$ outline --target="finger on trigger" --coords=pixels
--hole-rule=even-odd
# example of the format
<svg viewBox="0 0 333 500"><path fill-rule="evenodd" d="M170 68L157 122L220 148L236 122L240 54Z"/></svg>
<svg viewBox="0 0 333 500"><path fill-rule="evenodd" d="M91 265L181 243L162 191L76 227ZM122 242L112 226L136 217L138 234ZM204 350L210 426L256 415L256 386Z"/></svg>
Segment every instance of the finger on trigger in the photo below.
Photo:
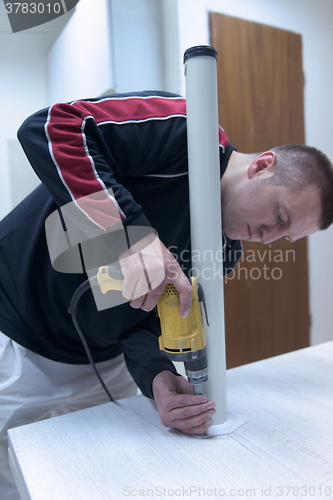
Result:
<svg viewBox="0 0 333 500"><path fill-rule="evenodd" d="M192 302L192 288L190 284L190 288L182 289L184 290L179 290L180 310L180 314L182 317L186 317L189 313L191 308Z"/></svg>

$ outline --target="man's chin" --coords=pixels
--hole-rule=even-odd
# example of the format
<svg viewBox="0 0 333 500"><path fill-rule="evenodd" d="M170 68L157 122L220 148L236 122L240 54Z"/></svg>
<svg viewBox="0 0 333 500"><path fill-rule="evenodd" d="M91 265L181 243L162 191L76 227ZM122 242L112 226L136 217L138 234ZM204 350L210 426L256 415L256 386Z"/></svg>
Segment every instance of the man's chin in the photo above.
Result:
<svg viewBox="0 0 333 500"><path fill-rule="evenodd" d="M225 235L228 239L233 240L240 239L231 231L229 231L224 229L224 233Z"/></svg>

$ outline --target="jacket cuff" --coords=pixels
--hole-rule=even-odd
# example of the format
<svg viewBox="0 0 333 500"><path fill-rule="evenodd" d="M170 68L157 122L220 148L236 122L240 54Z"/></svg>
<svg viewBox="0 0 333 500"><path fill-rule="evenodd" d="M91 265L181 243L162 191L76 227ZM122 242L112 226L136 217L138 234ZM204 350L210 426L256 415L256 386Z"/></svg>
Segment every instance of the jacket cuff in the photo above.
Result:
<svg viewBox="0 0 333 500"><path fill-rule="evenodd" d="M149 365L144 367L142 370L142 375L141 380L145 381L144 385L140 388L144 396L152 399L154 398L152 388L152 382L156 375L165 370L170 371L176 375L179 375L175 367L171 361L164 357L160 357L158 358L154 358L149 361Z"/></svg>
<svg viewBox="0 0 333 500"><path fill-rule="evenodd" d="M124 226L138 226L151 227L151 223L150 225L148 218L140 211L138 211L134 213L125 218L122 222Z"/></svg>

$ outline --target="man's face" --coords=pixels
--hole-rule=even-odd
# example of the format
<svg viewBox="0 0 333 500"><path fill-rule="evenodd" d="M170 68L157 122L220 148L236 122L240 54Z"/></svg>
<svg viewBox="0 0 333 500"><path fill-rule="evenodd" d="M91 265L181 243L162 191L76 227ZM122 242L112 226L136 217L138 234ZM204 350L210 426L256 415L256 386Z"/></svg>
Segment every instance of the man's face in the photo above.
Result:
<svg viewBox="0 0 333 500"><path fill-rule="evenodd" d="M224 231L229 238L259 242L266 244L283 237L291 241L307 236L319 230L318 224L321 212L319 190L315 185L309 185L299 191L293 191L285 186L272 185L261 181L260 176L256 176L243 183L222 200L223 206L222 214Z"/></svg>

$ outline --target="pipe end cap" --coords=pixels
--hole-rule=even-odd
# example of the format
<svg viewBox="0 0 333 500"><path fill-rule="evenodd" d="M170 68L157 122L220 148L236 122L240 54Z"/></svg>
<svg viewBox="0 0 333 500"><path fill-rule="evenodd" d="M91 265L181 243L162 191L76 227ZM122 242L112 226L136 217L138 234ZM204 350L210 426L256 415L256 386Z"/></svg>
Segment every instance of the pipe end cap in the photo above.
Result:
<svg viewBox="0 0 333 500"><path fill-rule="evenodd" d="M218 55L216 50L214 47L207 45L197 45L199 46L194 46L187 49L184 54L184 64L185 64L187 60L193 57L200 56L208 56L213 57L217 60L218 59L217 55Z"/></svg>

